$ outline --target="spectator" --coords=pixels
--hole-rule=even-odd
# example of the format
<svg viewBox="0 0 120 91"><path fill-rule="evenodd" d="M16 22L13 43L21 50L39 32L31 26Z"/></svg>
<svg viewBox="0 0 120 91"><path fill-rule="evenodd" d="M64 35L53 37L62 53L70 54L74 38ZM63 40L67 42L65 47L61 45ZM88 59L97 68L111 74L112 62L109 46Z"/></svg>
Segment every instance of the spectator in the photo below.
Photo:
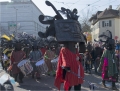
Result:
<svg viewBox="0 0 120 91"><path fill-rule="evenodd" d="M91 53L92 59L91 67L93 67L93 63L95 68L95 73L97 73L97 65L99 64L98 60L100 60L100 58L103 52L103 49L99 47L99 44L97 43L95 43L94 47Z"/></svg>
<svg viewBox="0 0 120 91"><path fill-rule="evenodd" d="M88 42L87 46L86 47L87 50L91 53L91 52L93 48L91 44L91 42Z"/></svg>
<svg viewBox="0 0 120 91"><path fill-rule="evenodd" d="M91 67L90 69L91 63L91 57L92 59L90 52L87 50L86 49L85 56L85 61L86 73L88 72L90 75L91 71Z"/></svg>

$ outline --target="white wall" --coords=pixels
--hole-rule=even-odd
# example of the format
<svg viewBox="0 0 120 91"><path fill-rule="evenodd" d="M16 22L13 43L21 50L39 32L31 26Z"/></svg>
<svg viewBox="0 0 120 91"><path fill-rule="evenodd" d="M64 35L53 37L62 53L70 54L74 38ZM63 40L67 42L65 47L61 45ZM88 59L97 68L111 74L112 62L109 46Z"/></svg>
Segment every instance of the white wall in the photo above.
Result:
<svg viewBox="0 0 120 91"><path fill-rule="evenodd" d="M10 23L13 25L16 25L16 20L18 25L17 27L17 30L19 32L26 32L30 34L34 34L34 35L38 36L38 30L41 31L45 31L45 25L42 25L38 20L38 16L43 13L36 7L34 5L32 2L20 3L16 2L18 3L9 3L3 4L3 2L0 6L0 23L2 27L8 31L10 30L8 29L10 29L16 30L16 28L15 27L17 26L14 26L11 28L11 26L7 26L11 24Z"/></svg>
<svg viewBox="0 0 120 91"><path fill-rule="evenodd" d="M91 26L92 30L92 42L94 42L94 39L98 40L99 32L100 32L99 29L99 20L96 24Z"/></svg>
<svg viewBox="0 0 120 91"><path fill-rule="evenodd" d="M120 16L119 18L115 18L115 36L118 36L118 40L120 40Z"/></svg>
<svg viewBox="0 0 120 91"><path fill-rule="evenodd" d="M115 19L114 18L111 18L107 19L103 19L99 21L100 23L100 34L106 31L106 30L110 30L112 32L113 38L114 40L115 32ZM112 24L112 26L111 27L107 26L106 27L102 27L102 21L108 21L111 20Z"/></svg>
<svg viewBox="0 0 120 91"><path fill-rule="evenodd" d="M41 15L43 15L42 12L41 13L39 9L38 8L37 10L35 5L32 5L32 10L33 14L32 12L33 18L34 22L35 20L36 31L40 31L44 32L46 27L46 25L40 23L39 19L37 18Z"/></svg>
<svg viewBox="0 0 120 91"><path fill-rule="evenodd" d="M91 26L93 31L92 31L92 37L93 38L92 41L94 42L94 39L99 39L98 36L107 30L110 30L112 32L113 40L115 36L117 36L119 32L117 32L118 30L116 31L116 29L118 29L120 25L118 20L117 20L117 26L116 23L115 23L116 21L115 21L115 18L103 19L98 21L96 24ZM104 27L102 26L102 21L108 21L111 20L112 23L112 26L110 27L109 26ZM118 24L119 24L119 25ZM115 33L116 32L116 33Z"/></svg>

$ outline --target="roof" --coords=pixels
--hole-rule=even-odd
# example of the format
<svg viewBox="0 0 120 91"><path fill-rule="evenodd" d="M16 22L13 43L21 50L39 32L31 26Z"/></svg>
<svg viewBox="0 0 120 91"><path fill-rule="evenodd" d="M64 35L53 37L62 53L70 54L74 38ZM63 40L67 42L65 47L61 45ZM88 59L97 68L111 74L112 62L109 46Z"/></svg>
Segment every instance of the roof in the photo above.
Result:
<svg viewBox="0 0 120 91"><path fill-rule="evenodd" d="M120 3L116 9L119 10L120 8Z"/></svg>
<svg viewBox="0 0 120 91"><path fill-rule="evenodd" d="M112 9L108 8L108 9L103 10L105 11L99 11L89 19L90 23L93 19L94 20L93 22L93 26L98 20L102 19L113 18L119 17L119 11L117 10Z"/></svg>
<svg viewBox="0 0 120 91"><path fill-rule="evenodd" d="M97 16L103 11L98 11L97 13L92 16L89 20L90 21L92 21L92 19L97 19Z"/></svg>
<svg viewBox="0 0 120 91"><path fill-rule="evenodd" d="M119 11L117 10L110 9L106 9L98 15L98 19L107 18L112 18L120 16L118 15Z"/></svg>
<svg viewBox="0 0 120 91"><path fill-rule="evenodd" d="M32 0L31 1L38 10L44 15L42 11L38 8Z"/></svg>
<svg viewBox="0 0 120 91"><path fill-rule="evenodd" d="M32 3L40 12L44 15L42 11L35 5L33 1L21 2L11 2L5 1L7 2L0 2L1 5L5 5L18 4L31 4Z"/></svg>

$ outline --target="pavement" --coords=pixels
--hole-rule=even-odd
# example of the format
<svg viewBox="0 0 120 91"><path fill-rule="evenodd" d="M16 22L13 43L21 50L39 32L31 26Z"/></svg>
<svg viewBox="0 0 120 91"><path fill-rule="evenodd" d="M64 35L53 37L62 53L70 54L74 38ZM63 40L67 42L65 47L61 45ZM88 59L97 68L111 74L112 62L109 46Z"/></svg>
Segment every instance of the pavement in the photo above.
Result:
<svg viewBox="0 0 120 91"><path fill-rule="evenodd" d="M25 82L21 84L20 84L16 82L13 86L14 86L14 90L17 91L49 91L47 90L52 91L58 91L56 87L54 85L54 81L55 77L51 76L48 76L44 74L42 75L40 80L32 79L31 76L28 76L24 77L23 81ZM107 88L102 87L101 82L102 78L101 80L101 76L95 74L93 70L92 73L93 74L89 74L85 73L85 80L86 80L82 85L82 91L90 91L88 81L97 86L96 88L95 86L95 91L112 91L111 88L111 82L106 82ZM0 69L0 78L3 74L7 74L6 73L4 70ZM120 84L118 83L116 83L116 84L119 89L119 91L120 91ZM65 91L63 89L63 84L61 87L61 91ZM70 90L73 91L73 88Z"/></svg>

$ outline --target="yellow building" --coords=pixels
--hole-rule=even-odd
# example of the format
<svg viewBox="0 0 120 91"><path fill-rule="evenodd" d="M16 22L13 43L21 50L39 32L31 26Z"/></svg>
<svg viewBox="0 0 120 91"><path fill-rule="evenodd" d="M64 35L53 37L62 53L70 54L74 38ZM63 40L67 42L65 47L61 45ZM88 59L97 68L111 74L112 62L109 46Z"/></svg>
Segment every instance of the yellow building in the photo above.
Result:
<svg viewBox="0 0 120 91"><path fill-rule="evenodd" d="M84 32L84 36L85 34L88 42L92 41L92 34L89 32Z"/></svg>

